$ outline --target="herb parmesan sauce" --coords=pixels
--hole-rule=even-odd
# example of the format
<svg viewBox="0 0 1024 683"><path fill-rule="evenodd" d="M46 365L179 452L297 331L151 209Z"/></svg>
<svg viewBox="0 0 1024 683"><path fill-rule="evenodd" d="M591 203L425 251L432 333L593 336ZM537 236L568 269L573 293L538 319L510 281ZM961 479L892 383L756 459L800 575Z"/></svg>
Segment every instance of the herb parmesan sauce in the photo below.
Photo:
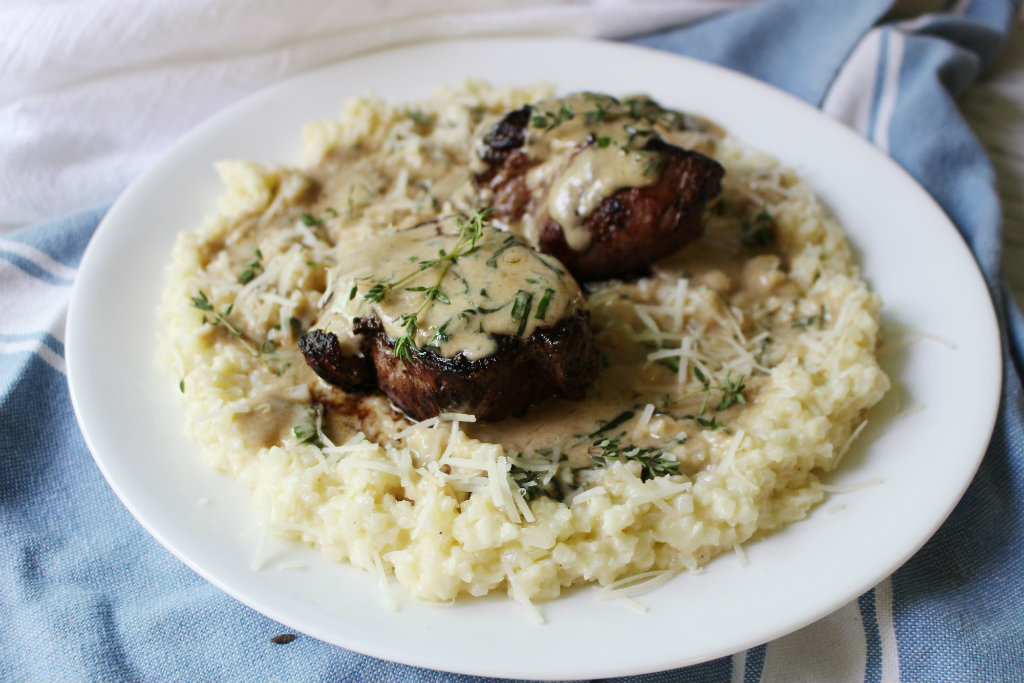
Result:
<svg viewBox="0 0 1024 683"><path fill-rule="evenodd" d="M557 260L530 247L520 237L484 226L471 244L464 232L451 230L457 220L450 218L378 236L357 250L351 250L341 258L331 300L318 327L335 334L351 353L358 345L351 332L354 318L376 316L382 322L386 335L394 341L406 334L410 314L416 316L412 341L417 348L430 348L445 358L463 354L468 361L488 357L497 350L495 335L529 337L536 329L550 326L586 305L578 284Z"/></svg>

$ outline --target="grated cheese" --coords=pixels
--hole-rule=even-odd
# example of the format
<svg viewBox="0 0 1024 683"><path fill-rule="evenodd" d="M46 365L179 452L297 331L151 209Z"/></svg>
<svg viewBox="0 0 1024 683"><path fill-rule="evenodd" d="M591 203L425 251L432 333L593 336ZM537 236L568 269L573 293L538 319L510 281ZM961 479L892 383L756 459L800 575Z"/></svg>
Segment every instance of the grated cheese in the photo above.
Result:
<svg viewBox="0 0 1024 683"><path fill-rule="evenodd" d="M508 584L512 599L526 608L528 614L533 622L538 625L543 625L545 622L543 615L521 589L515 574L515 572L510 560L504 554L501 559L502 565Z"/></svg>
<svg viewBox="0 0 1024 683"><path fill-rule="evenodd" d="M598 598L604 600L636 597L642 595L662 586L676 575L676 571L666 570L653 570L630 576L611 582L598 592Z"/></svg>
<svg viewBox="0 0 1024 683"><path fill-rule="evenodd" d="M641 413L636 423L632 432L633 437L636 438L643 434L647 429L654 412L654 405L649 403L648 403Z"/></svg>
<svg viewBox="0 0 1024 683"><path fill-rule="evenodd" d="M733 543L733 550L738 559L741 568L746 568L749 564L747 556L740 543Z"/></svg>
<svg viewBox="0 0 1024 683"><path fill-rule="evenodd" d="M574 496L572 502L573 506L586 502L595 497L607 495L607 492L603 486L595 486Z"/></svg>

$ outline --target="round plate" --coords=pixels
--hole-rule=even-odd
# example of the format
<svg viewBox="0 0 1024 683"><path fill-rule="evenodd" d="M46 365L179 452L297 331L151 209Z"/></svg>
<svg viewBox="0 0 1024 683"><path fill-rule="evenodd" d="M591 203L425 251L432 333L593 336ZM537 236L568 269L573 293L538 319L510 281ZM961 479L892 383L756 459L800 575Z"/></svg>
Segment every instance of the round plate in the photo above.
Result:
<svg viewBox="0 0 1024 683"><path fill-rule="evenodd" d="M832 612L882 580L913 554L943 522L973 477L990 437L999 398L1001 360L995 315L979 270L952 224L926 192L892 161L847 129L795 98L742 75L679 56L620 44L562 39L489 39L424 44L361 56L276 85L230 108L196 128L130 187L109 212L86 251L72 298L67 329L67 364L72 397L87 442L109 483L140 523L184 562L237 599L298 631L350 649L407 664L473 674L537 679L588 678L641 673L698 663L780 637ZM850 484L878 478L884 483L841 496L842 512L826 501L805 520L746 546L747 566L731 555L720 557L700 573L680 575L646 599L645 614L596 598L593 588L578 589L540 607L548 623L537 627L520 606L502 596L460 601L448 610L408 604L389 610L374 578L349 566L330 564L313 550L284 542L272 543L260 570L252 568L257 544L248 491L235 481L205 469L196 446L182 436L176 381L155 364L156 312L174 239L213 210L221 188L211 165L224 157L288 163L298 160L301 128L306 121L335 117L345 98L372 90L392 102L410 101L466 77L483 78L502 86L549 80L563 92L586 89L614 94L649 93L665 105L708 117L795 169L811 184L844 225L868 280L884 299L883 321L889 326L923 333L919 340L883 357L896 388L871 415L871 424L829 484Z"/></svg>

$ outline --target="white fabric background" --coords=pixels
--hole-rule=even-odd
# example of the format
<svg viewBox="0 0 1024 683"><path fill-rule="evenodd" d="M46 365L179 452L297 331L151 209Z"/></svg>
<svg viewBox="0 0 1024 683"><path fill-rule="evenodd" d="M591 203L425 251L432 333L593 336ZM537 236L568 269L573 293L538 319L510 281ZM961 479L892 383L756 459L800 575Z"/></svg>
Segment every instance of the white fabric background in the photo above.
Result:
<svg viewBox="0 0 1024 683"><path fill-rule="evenodd" d="M9 2L0 5L0 232L109 200L186 130L231 102L274 81L347 56L380 47L429 38L519 33L620 37L689 21L751 0L447 0L443 2L340 0L328 3L306 0L82 0L47 2Z"/></svg>

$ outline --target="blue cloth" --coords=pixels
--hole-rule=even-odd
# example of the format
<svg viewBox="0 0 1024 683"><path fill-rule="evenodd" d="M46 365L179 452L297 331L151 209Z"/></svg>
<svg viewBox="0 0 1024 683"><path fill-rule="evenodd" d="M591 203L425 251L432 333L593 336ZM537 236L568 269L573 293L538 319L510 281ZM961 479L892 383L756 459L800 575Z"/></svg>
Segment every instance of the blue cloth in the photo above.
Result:
<svg viewBox="0 0 1024 683"><path fill-rule="evenodd" d="M950 12L911 21L883 23L892 0L837 3L820 0L771 0L679 29L637 38L638 43L717 62L754 75L829 111L851 81L843 71L860 51L876 50L869 87L856 95L870 100L870 117L850 123L909 170L948 212L979 261L999 312L1004 344L1004 389L995 432L979 473L951 517L929 543L880 587L863 595L853 607L863 627L865 681L885 680L894 671L902 681L1024 681L1024 365L1024 321L999 282L1000 210L990 163L956 109L955 101L994 60L1018 8L1009 0L960 1ZM288 629L246 608L194 574L150 537L120 504L92 461L76 425L67 392L61 326L74 274L85 245L104 213L106 206L0 237L0 531L0 680L279 680L470 681L476 678L415 669L366 657L303 636L284 647L268 640ZM639 681L764 681L774 642L735 655L681 670L622 680ZM878 616L883 603L891 613L891 629ZM813 660L803 678L815 679Z"/></svg>

